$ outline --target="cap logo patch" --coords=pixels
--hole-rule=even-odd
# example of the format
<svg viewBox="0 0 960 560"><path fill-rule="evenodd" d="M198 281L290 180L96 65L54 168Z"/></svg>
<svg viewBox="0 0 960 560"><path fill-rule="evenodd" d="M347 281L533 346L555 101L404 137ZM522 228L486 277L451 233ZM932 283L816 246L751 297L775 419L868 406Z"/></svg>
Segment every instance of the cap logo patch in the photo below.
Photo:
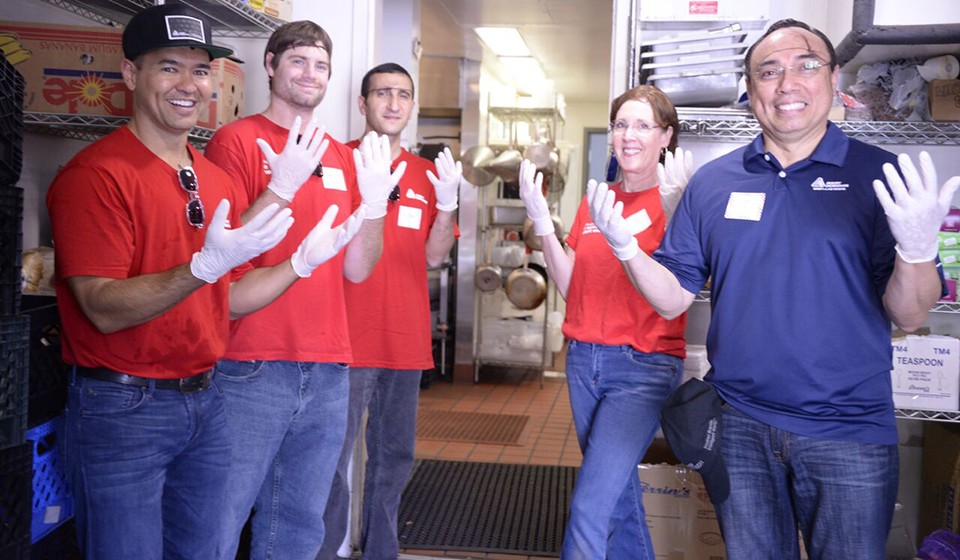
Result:
<svg viewBox="0 0 960 560"><path fill-rule="evenodd" d="M202 21L197 18L184 15L165 15L168 40L186 40L206 44L205 36Z"/></svg>

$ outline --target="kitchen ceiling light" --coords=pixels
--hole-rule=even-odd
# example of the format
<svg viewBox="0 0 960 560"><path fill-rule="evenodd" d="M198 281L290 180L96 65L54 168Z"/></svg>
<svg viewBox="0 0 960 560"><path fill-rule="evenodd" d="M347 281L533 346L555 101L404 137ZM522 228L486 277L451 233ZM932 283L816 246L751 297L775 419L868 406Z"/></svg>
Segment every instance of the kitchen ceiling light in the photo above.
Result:
<svg viewBox="0 0 960 560"><path fill-rule="evenodd" d="M530 52L528 47L517 29L512 27L478 27L473 30L487 47L495 54L500 57L507 56L530 56Z"/></svg>
<svg viewBox="0 0 960 560"><path fill-rule="evenodd" d="M525 81L542 81L546 77L542 68L537 59L529 56L500 56L499 60L503 66L509 70L515 78L521 78Z"/></svg>

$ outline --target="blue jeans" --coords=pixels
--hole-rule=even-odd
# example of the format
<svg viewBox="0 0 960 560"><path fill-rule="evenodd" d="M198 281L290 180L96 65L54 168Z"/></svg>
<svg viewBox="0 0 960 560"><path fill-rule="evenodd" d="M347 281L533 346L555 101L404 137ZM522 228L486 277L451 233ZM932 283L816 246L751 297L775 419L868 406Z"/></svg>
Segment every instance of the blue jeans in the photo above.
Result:
<svg viewBox="0 0 960 560"><path fill-rule="evenodd" d="M364 411L368 411L366 434L367 461L365 467L360 544L364 560L397 559L399 552L397 521L401 494L411 472L414 460L416 421L421 370L393 370L378 368L350 368L350 402L346 436L325 516L329 529L319 560L329 560L337 557L336 553L345 536L348 522L350 497L347 469L360 429Z"/></svg>
<svg viewBox="0 0 960 560"><path fill-rule="evenodd" d="M799 558L797 528L802 530L810 560L883 560L896 499L899 471L897 445L875 445L804 437L777 429L755 420L726 404L723 413L721 452L730 475L730 497L716 508L729 560L787 560Z"/></svg>
<svg viewBox="0 0 960 560"><path fill-rule="evenodd" d="M187 395L175 390L131 386L77 376L71 372L68 387L64 450L67 474L75 500L78 537L86 558L101 560L145 560L214 558L218 528L216 521L222 514L225 502L225 480L229 465L230 449L227 437L223 395L216 378L207 390Z"/></svg>
<svg viewBox="0 0 960 560"><path fill-rule="evenodd" d="M228 480L228 502L221 519L224 524L218 558L233 560L236 554L240 533L253 508L251 559L313 559L319 550L324 536L323 516L336 463L343 444L348 400L348 368L345 364L278 361L241 361L223 360L217 364L217 374L224 392L229 434L233 449Z"/></svg>
<svg viewBox="0 0 960 560"><path fill-rule="evenodd" d="M659 414L662 404L682 379L683 364L681 359L667 354L639 352L628 346L608 346L571 340L567 350L566 371L573 417L583 458L570 507L570 516L563 541L561 558L568 560L631 559L654 560L654 554L644 515L638 465L659 427Z"/></svg>

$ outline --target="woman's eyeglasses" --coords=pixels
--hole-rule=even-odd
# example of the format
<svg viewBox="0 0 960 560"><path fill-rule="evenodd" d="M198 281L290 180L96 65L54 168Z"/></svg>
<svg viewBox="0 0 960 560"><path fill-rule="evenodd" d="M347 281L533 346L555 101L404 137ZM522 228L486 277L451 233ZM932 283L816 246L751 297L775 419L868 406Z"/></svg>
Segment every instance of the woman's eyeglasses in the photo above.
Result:
<svg viewBox="0 0 960 560"><path fill-rule="evenodd" d="M204 208L198 194L198 190L199 186L196 174L191 166L187 166L179 168L178 177L180 185L188 194L190 199L186 205L186 216L189 224L197 228L204 228L205 216Z"/></svg>

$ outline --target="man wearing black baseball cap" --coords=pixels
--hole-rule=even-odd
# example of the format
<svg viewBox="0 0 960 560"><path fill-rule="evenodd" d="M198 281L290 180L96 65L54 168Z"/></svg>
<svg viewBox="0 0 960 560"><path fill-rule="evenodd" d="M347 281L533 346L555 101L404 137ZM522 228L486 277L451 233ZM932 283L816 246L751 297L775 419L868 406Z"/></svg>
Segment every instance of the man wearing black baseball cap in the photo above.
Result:
<svg viewBox="0 0 960 560"><path fill-rule="evenodd" d="M234 52L229 48L213 45L212 40L212 28L209 21L201 14L182 4L171 3L149 8L137 14L128 24L123 33L122 44L125 57L134 62L140 55L152 50L171 47L181 47L198 48L207 51L212 59L231 56Z"/></svg>
<svg viewBox="0 0 960 560"><path fill-rule="evenodd" d="M184 6L171 4L146 9L132 18L124 33L121 72L126 86L134 93L131 122L81 151L61 170L48 192L47 203L58 257L56 287L63 331L63 358L71 367L65 424L67 476L75 498L78 538L86 559L215 558L220 516L224 513L230 453L223 394L212 367L226 350L231 319L265 306L299 278L296 270L311 269L336 254L360 226L356 222L331 230L332 214L314 227L293 257L237 278L251 267L246 262L280 243L293 221L290 211L271 204L242 223L233 178L189 145L186 139L211 98L210 60L232 52L212 44L210 24L203 16ZM289 161L270 163L277 175L288 175L294 167L316 168L316 161Z"/></svg>
<svg viewBox="0 0 960 560"><path fill-rule="evenodd" d="M722 412L721 408L722 402L713 387L704 381L694 378L681 385L667 400L661 410L661 425L664 436L677 458L693 469L698 471L703 479L711 500L715 504L720 504L728 497L730 489L728 473L720 452L722 428L721 422Z"/></svg>

